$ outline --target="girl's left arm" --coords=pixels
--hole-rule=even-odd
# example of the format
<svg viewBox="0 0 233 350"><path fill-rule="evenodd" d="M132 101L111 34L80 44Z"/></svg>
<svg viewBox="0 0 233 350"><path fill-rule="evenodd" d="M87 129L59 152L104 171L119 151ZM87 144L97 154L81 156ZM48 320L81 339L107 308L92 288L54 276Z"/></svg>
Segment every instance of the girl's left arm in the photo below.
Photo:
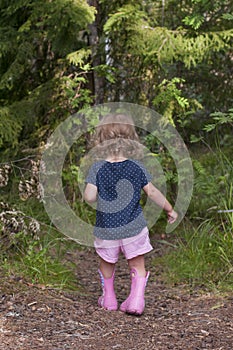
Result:
<svg viewBox="0 0 233 350"><path fill-rule="evenodd" d="M94 185L90 183L87 183L84 193L83 197L86 202L91 203L92 203L96 202L97 198L97 187Z"/></svg>
<svg viewBox="0 0 233 350"><path fill-rule="evenodd" d="M176 220L178 216L178 214L174 211L172 206L161 192L150 182L145 186L144 185L143 189L149 198L162 208L167 212L168 220L169 223L174 223Z"/></svg>

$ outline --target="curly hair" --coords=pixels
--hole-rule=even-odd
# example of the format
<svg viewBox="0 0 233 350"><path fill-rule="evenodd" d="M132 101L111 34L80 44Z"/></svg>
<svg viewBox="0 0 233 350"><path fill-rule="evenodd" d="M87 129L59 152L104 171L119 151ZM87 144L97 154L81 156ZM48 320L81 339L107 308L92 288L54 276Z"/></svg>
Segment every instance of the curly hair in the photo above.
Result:
<svg viewBox="0 0 233 350"><path fill-rule="evenodd" d="M135 126L132 117L127 115L121 114L109 114L104 116L96 127L96 131L92 140L92 144L95 148L98 158L103 158L109 156L117 156L120 154L127 158L133 157L140 158L141 154L142 146L138 135L135 129Z"/></svg>

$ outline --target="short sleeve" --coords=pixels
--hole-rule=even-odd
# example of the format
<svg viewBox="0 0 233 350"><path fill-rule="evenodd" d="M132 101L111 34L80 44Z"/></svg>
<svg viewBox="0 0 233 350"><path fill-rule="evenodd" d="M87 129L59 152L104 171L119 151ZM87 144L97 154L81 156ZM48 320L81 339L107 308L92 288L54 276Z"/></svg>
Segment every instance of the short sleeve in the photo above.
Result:
<svg viewBox="0 0 233 350"><path fill-rule="evenodd" d="M85 182L88 183L95 185L96 185L96 181L97 171L95 164L93 164L89 170L88 174L86 178Z"/></svg>
<svg viewBox="0 0 233 350"><path fill-rule="evenodd" d="M141 186L142 188L148 184L148 183L152 181L152 177L149 172L148 172L146 168L142 167L144 168L141 168L142 170L141 182Z"/></svg>
<svg viewBox="0 0 233 350"><path fill-rule="evenodd" d="M104 164L105 163L101 161L101 162L94 163L89 170L88 174L85 181L87 183L93 184L93 185L97 186L97 175L99 170Z"/></svg>
<svg viewBox="0 0 233 350"><path fill-rule="evenodd" d="M141 173L141 188L142 188L148 184L148 183L152 181L152 177L151 175L145 167L143 163L139 161L133 161L140 167Z"/></svg>

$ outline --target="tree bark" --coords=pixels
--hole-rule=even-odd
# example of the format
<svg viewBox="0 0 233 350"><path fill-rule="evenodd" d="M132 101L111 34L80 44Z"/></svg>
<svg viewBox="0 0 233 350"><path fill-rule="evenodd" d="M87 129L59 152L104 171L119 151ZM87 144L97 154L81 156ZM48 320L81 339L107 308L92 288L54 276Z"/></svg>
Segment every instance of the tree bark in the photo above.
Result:
<svg viewBox="0 0 233 350"><path fill-rule="evenodd" d="M95 21L89 25L89 32L88 39L92 52L92 64L93 68L94 68L106 63L104 59L105 57L105 47L101 48L99 44L101 36L103 32L103 22L101 16L101 12L100 5L98 0L88 0L88 4L96 8L96 14ZM95 69L92 72L91 81L92 89L94 97L94 103L95 105L99 104L104 103L105 79L103 75L101 77Z"/></svg>

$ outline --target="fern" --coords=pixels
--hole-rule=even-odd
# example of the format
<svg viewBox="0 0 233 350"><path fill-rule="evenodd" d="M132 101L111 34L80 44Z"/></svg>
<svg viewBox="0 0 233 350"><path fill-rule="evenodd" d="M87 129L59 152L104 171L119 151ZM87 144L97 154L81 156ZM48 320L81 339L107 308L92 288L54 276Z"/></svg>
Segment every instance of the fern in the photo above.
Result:
<svg viewBox="0 0 233 350"><path fill-rule="evenodd" d="M208 132L212 131L218 127L223 125L227 124L232 127L233 125L233 108L229 109L228 113L220 112L215 112L210 114L211 118L212 116L213 118L214 123L209 124L205 125L204 130Z"/></svg>
<svg viewBox="0 0 233 350"><path fill-rule="evenodd" d="M164 121L170 122L173 125L175 125L175 120L174 115L176 115L176 119L180 124L184 123L185 116L187 115L188 111L192 111L196 109L200 109L202 108L201 104L197 101L193 99L189 99L183 96L182 95L182 90L178 87L185 83L184 79L179 78L175 76L171 81L164 79L161 84L159 84L158 88L158 92L157 96L153 99L153 104L156 109L160 111L163 116Z"/></svg>

